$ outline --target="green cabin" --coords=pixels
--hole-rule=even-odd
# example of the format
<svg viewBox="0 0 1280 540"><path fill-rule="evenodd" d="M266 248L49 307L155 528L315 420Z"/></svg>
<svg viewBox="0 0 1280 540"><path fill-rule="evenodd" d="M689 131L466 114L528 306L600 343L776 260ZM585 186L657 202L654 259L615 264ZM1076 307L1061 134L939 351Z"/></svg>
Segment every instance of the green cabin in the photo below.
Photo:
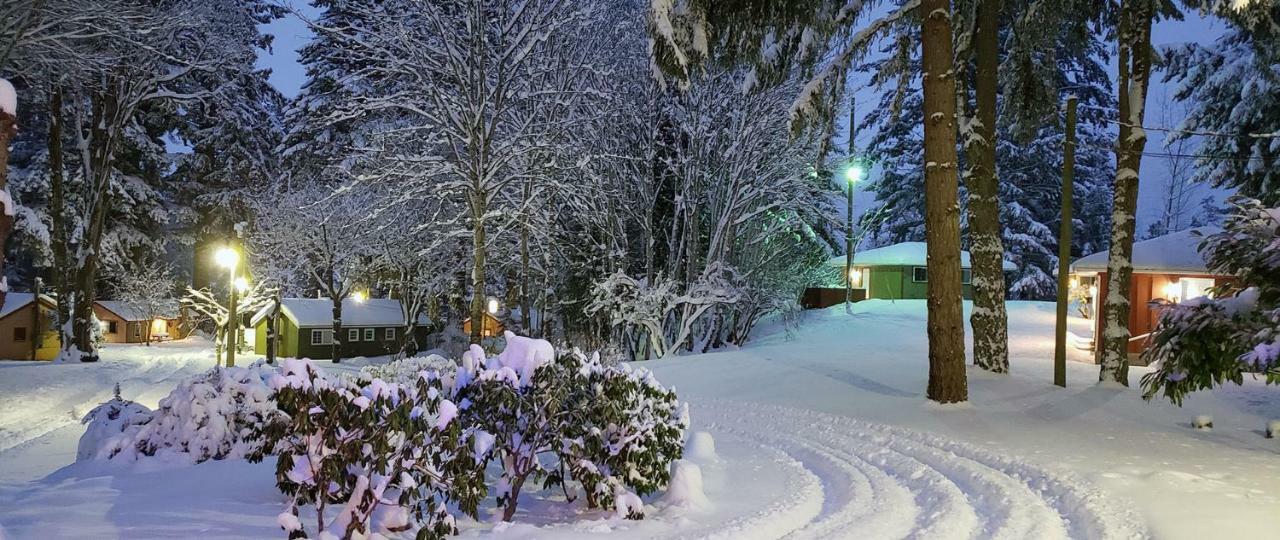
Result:
<svg viewBox="0 0 1280 540"><path fill-rule="evenodd" d="M906 242L854 253L852 268L847 277L854 290L854 298L858 300L866 298L887 299L926 299L929 278L927 264L927 244L923 242ZM812 296L817 299L829 296L837 297L838 303L844 301L844 282L838 282L823 288L814 288L806 292L806 296ZM961 255L962 279L962 291L965 299L972 299L970 253L962 250ZM836 276L843 276L847 260L842 254L829 260L827 265L837 270ZM1015 269L1012 263L1004 261L1004 271L1011 271ZM838 291L838 294L818 294L826 290ZM806 303L813 304L829 303L815 300ZM822 304L809 307L827 307Z"/></svg>
<svg viewBox="0 0 1280 540"><path fill-rule="evenodd" d="M395 299L370 299L358 300L349 298L342 302L342 347L344 357L389 355L398 351L407 326L400 301ZM286 298L281 301L276 327L278 337L277 356L299 358L330 359L333 339L332 320L332 301L326 298ZM274 307L268 306L252 316L250 323L255 330L255 354L266 354L266 322ZM425 346L431 322L424 314L418 318L415 335L419 344Z"/></svg>

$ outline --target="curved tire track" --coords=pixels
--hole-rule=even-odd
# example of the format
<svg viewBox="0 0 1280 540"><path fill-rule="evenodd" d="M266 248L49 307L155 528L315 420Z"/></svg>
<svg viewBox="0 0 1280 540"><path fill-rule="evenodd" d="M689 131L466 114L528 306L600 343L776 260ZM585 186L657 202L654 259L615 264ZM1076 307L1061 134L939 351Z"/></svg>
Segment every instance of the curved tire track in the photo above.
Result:
<svg viewBox="0 0 1280 540"><path fill-rule="evenodd" d="M754 536L796 539L854 538L987 539L1145 538L1149 535L1141 519L1124 502L1108 498L1093 486L1071 474L1052 471L973 445L930 434L800 409L725 401L702 401L692 404L695 419L708 430L759 445L762 450L781 452L804 467L807 475L820 481L821 500L801 504L820 504L820 510L808 520L783 532L758 530Z"/></svg>

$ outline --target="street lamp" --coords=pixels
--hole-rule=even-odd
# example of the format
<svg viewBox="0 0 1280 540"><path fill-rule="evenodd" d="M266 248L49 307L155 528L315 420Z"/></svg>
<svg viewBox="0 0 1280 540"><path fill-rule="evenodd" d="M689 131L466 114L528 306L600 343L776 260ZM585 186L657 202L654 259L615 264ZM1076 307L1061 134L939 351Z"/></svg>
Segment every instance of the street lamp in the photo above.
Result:
<svg viewBox="0 0 1280 540"><path fill-rule="evenodd" d="M353 300L358 303L363 303L367 298L366 292L361 291L357 291L352 294Z"/></svg>
<svg viewBox="0 0 1280 540"><path fill-rule="evenodd" d="M849 163L844 172L847 183L847 207L846 242L846 263L845 267L846 283L846 309L849 310L849 305L853 300L852 290L854 286L853 280L854 224L854 192L855 184L863 178L865 171L863 164L856 160ZM852 141L850 147L850 152L853 153Z"/></svg>
<svg viewBox="0 0 1280 540"><path fill-rule="evenodd" d="M227 353L226 366L233 367L236 347L237 305L237 292L242 292L249 287L244 278L237 278L236 271L240 258L239 254L232 246L226 246L219 249L215 254L215 263L229 271L229 289L228 320L225 331L226 335L225 341Z"/></svg>
<svg viewBox="0 0 1280 540"><path fill-rule="evenodd" d="M851 185L861 180L865 173L863 166L859 163L855 162L848 167L845 171L846 178Z"/></svg>

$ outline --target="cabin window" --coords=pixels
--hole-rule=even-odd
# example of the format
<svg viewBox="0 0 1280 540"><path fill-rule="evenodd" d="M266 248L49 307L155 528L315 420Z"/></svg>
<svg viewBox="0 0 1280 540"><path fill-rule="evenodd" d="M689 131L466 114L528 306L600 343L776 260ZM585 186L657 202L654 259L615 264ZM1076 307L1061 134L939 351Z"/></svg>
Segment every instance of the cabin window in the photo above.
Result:
<svg viewBox="0 0 1280 540"><path fill-rule="evenodd" d="M27 339L27 327L14 327L13 340L16 342L25 342Z"/></svg>
<svg viewBox="0 0 1280 540"><path fill-rule="evenodd" d="M962 269L961 272L962 280L962 284L972 284L972 273L971 269Z"/></svg>
<svg viewBox="0 0 1280 540"><path fill-rule="evenodd" d="M348 329L348 339L347 337L348 342L356 342L360 341L360 330L355 328L350 328L352 329Z"/></svg>
<svg viewBox="0 0 1280 540"><path fill-rule="evenodd" d="M371 328L364 329L364 341L375 341L375 329Z"/></svg>
<svg viewBox="0 0 1280 540"><path fill-rule="evenodd" d="M914 282L920 283L928 281L928 276L927 267L913 267L912 276L913 283Z"/></svg>
<svg viewBox="0 0 1280 540"><path fill-rule="evenodd" d="M117 322L115 321L107 321L107 333L114 334L118 333Z"/></svg>
<svg viewBox="0 0 1280 540"><path fill-rule="evenodd" d="M332 345L332 330L321 330L317 329L311 331L311 345Z"/></svg>
<svg viewBox="0 0 1280 540"><path fill-rule="evenodd" d="M137 323L133 323L131 326L133 331L133 338L141 338L141 324Z"/></svg>
<svg viewBox="0 0 1280 540"><path fill-rule="evenodd" d="M390 341L395 340L395 334L396 328L385 328L384 339Z"/></svg>

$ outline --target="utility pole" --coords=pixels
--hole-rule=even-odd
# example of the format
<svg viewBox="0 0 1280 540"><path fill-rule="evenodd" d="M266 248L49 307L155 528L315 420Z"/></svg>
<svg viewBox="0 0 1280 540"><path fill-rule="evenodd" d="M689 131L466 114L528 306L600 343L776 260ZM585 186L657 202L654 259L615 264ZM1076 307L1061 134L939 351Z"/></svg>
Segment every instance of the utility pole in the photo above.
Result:
<svg viewBox="0 0 1280 540"><path fill-rule="evenodd" d="M1073 181L1076 138L1075 137L1077 102L1076 96L1068 96L1066 102L1066 118L1064 148L1064 161L1062 175L1062 203L1059 242L1059 254L1057 284L1057 301L1054 370L1054 384L1061 387L1066 387L1066 331L1068 307L1069 269L1071 253L1072 231Z"/></svg>
<svg viewBox="0 0 1280 540"><path fill-rule="evenodd" d="M844 276L846 295L846 311L851 313L852 294L853 260L854 242L853 238L854 232L854 176L848 171L846 172L847 188L846 261ZM855 98L851 96L850 100L847 151L848 156L853 159L855 148ZM852 163L848 166L852 169L857 166Z"/></svg>

